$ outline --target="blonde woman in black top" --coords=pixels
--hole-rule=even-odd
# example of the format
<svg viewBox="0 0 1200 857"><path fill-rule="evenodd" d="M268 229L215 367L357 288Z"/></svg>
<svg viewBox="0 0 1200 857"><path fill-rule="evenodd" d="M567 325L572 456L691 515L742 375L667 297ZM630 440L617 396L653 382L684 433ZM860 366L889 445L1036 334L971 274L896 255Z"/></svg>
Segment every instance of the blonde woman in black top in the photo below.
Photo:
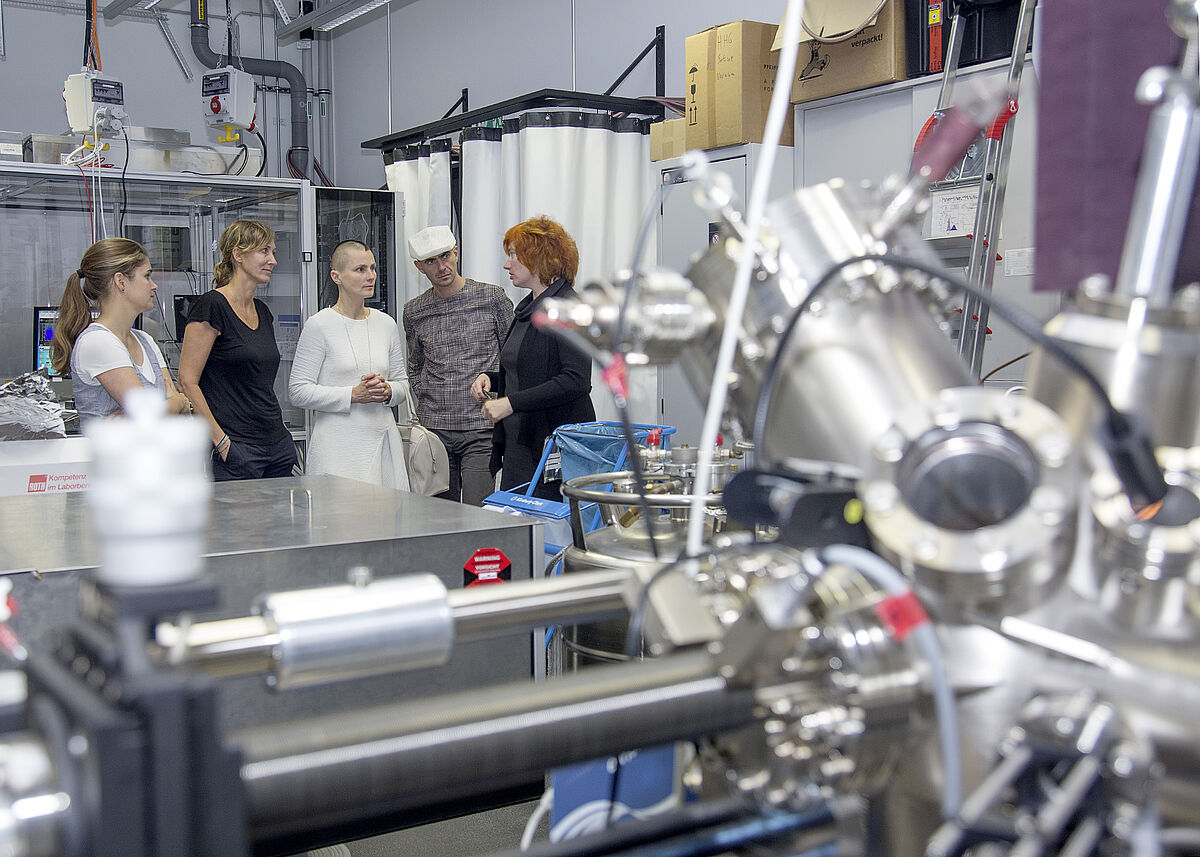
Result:
<svg viewBox="0 0 1200 857"><path fill-rule="evenodd" d="M258 221L236 221L224 230L218 245L223 258L214 268L215 289L201 296L191 309L185 330L180 360L179 381L194 405L195 413L208 421L213 445L213 472L215 481L289 476L298 461L291 435L284 423L274 384L281 358L273 332L273 316L265 303L255 297L256 288L267 284L276 265L274 232Z"/></svg>

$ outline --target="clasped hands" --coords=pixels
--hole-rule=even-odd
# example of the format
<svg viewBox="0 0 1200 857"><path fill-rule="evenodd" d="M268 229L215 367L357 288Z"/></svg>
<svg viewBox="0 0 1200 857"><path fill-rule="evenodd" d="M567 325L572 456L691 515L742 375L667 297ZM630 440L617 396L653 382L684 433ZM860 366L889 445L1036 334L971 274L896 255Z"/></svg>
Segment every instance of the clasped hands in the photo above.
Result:
<svg viewBox="0 0 1200 857"><path fill-rule="evenodd" d="M389 402L392 396L392 388L380 373L370 373L362 376L360 383L352 388L351 403L368 403Z"/></svg>
<svg viewBox="0 0 1200 857"><path fill-rule="evenodd" d="M481 373L473 382L470 389L471 395L478 401L482 402L481 414L493 424L511 415L514 412L508 397L492 398L490 377L485 373Z"/></svg>

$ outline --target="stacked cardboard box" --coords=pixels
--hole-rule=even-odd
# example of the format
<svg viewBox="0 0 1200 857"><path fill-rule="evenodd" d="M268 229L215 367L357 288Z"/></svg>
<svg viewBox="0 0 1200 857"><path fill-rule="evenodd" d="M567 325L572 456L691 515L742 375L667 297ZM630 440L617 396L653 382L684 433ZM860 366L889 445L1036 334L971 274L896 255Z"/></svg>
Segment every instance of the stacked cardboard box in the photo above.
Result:
<svg viewBox="0 0 1200 857"><path fill-rule="evenodd" d="M903 0L888 0L873 17L878 0L813 0L806 4L804 20L808 32L802 32L796 70L792 81L791 102L798 103L906 79L908 73L905 5ZM778 35L771 47L779 50L781 40Z"/></svg>
<svg viewBox="0 0 1200 857"><path fill-rule="evenodd" d="M761 142L777 69L779 52L771 49L777 25L749 21L737 21L715 27L688 37L685 42L685 143L687 149L707 149L753 142ZM780 142L784 145L793 145L794 123L786 121Z"/></svg>
<svg viewBox="0 0 1200 857"><path fill-rule="evenodd" d="M658 161L681 156L686 151L685 144L685 119L681 117L651 124L650 129L650 155L651 161Z"/></svg>
<svg viewBox="0 0 1200 857"><path fill-rule="evenodd" d="M797 66L790 82L790 102L798 103L868 88L927 73L950 26L940 18L947 4L942 0L846 0L807 0ZM687 37L685 44L685 88L684 147L707 149L761 141L779 60L781 37L775 24L736 20ZM989 10L990 40L968 28L962 64L1008 52L1004 45L1012 40L1017 6L1001 4ZM793 122L785 122L781 144L793 145ZM657 139L669 148L667 132L676 131L664 122ZM986 41L992 52L977 57L981 47L971 39Z"/></svg>

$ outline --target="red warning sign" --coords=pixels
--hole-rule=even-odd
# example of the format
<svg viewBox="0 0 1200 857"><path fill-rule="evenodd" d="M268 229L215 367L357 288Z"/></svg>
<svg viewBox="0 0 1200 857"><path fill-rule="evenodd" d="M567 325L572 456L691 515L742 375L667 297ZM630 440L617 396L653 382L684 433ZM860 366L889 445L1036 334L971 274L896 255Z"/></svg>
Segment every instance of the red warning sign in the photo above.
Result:
<svg viewBox="0 0 1200 857"><path fill-rule="evenodd" d="M477 549L464 566L464 588L475 586L499 583L511 580L511 562L501 550L494 548Z"/></svg>

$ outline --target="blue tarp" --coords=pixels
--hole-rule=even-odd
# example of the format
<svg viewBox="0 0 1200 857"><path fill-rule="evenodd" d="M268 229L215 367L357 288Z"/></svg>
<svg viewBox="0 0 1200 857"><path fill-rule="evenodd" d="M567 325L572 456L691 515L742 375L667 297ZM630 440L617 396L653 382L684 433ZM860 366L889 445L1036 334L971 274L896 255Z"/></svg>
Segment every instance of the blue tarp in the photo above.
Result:
<svg viewBox="0 0 1200 857"><path fill-rule="evenodd" d="M562 480L566 481L581 476L612 472L626 468L626 452L622 426L618 423L591 422L561 426L554 431L554 439L561 456ZM638 443L644 443L651 431L660 430L664 446L669 446L669 435L674 432L674 428L634 424L634 437Z"/></svg>

